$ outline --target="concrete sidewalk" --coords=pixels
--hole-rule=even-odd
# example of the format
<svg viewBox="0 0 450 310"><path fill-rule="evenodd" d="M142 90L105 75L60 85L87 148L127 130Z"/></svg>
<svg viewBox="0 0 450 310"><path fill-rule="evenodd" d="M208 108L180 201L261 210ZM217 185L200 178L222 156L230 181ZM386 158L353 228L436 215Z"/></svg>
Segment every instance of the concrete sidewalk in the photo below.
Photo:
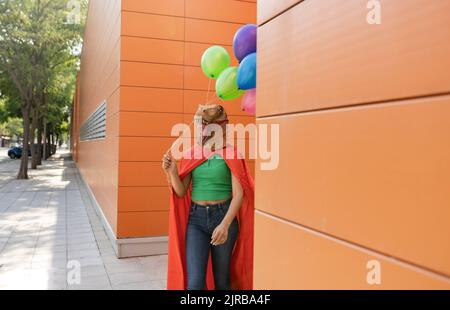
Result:
<svg viewBox="0 0 450 310"><path fill-rule="evenodd" d="M81 180L79 173L68 152L62 151L55 155L53 159L47 161L37 170L29 172L30 180L15 180L19 164L19 160L0 163L0 289L165 289L166 279L167 255L117 260L110 243L90 200L87 190Z"/></svg>
<svg viewBox="0 0 450 310"><path fill-rule="evenodd" d="M9 149L10 148L0 147L0 164L4 162L9 161L10 159L7 154Z"/></svg>

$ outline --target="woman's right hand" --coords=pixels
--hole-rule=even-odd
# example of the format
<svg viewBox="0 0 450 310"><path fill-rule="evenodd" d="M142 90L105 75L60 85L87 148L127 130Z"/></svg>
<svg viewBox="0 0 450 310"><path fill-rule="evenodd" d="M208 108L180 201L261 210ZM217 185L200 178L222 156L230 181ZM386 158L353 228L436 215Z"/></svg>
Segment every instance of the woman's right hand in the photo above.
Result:
<svg viewBox="0 0 450 310"><path fill-rule="evenodd" d="M166 153L163 157L162 162L162 169L166 172L169 183L172 187L175 192L179 197L183 197L189 187L191 179L191 175L189 174L185 176L181 181L178 171L177 164L171 155Z"/></svg>
<svg viewBox="0 0 450 310"><path fill-rule="evenodd" d="M164 155L162 161L162 167L167 174L173 175L177 175L178 173L177 165L175 161L171 155L167 153L165 154Z"/></svg>

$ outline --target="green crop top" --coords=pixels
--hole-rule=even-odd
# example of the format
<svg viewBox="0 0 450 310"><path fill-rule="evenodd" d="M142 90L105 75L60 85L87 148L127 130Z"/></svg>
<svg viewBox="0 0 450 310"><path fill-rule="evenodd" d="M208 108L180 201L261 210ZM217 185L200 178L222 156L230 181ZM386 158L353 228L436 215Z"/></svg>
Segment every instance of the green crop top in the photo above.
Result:
<svg viewBox="0 0 450 310"><path fill-rule="evenodd" d="M221 156L216 154L211 157L192 171L192 188L191 199L195 201L209 201L230 199L232 192L232 183L231 172L225 161Z"/></svg>

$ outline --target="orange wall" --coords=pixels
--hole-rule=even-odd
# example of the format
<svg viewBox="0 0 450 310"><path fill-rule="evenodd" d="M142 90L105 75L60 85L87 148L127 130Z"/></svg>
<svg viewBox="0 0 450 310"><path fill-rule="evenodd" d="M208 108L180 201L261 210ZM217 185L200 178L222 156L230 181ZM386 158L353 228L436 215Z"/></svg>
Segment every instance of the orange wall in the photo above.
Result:
<svg viewBox="0 0 450 310"><path fill-rule="evenodd" d="M94 194L114 232L117 232L117 208L119 131L120 65L120 32L121 22L120 18L121 0L91 0L89 4L89 9L82 53L79 90L80 92L76 131L74 136L77 140L75 149L77 164L84 178L89 185ZM103 100L107 100L106 130L106 139L83 142L79 142L79 128L85 121L97 108Z"/></svg>
<svg viewBox="0 0 450 310"><path fill-rule="evenodd" d="M267 0L258 3L258 99L257 124L280 124L280 166L274 171L256 171L255 276L255 288L274 289L347 289L450 288L450 229L449 225L450 181L450 50L450 1L410 0L407 5L399 1L382 1L382 25L369 25L366 21L366 1L354 0L341 1L337 0L293 1ZM381 285L368 286L366 263L374 259L381 263Z"/></svg>
<svg viewBox="0 0 450 310"><path fill-rule="evenodd" d="M182 0L160 1L122 0L120 107L120 130L118 194L118 238L156 236L167 235L168 225L168 197L167 181L159 165L162 155L175 139L170 137L171 129L174 124L184 122L189 124L198 104L205 102L209 82L200 69L200 61L203 51L211 45L218 44L224 45L232 53L231 45L235 31L244 24L256 22L256 1L220 0ZM232 122L252 123L255 118L246 115L240 109L240 99L225 104Z"/></svg>
<svg viewBox="0 0 450 310"><path fill-rule="evenodd" d="M190 123L198 104L205 102L209 83L199 67L202 52L214 43L224 45L232 55L232 42L235 31L245 23L256 23L256 1L224 0L217 1L199 0L148 1L134 0L91 0L89 10L81 63L79 94L74 100L73 153L82 174L88 183L118 238L159 236L168 234L168 194L166 181L160 166L161 157L175 139L170 136L172 125L183 122ZM104 99L108 99L106 139L88 142L79 142L79 128ZM240 110L240 99L225 104L232 122L254 123L255 119ZM248 162L254 172L254 161ZM213 82L210 97L214 94Z"/></svg>

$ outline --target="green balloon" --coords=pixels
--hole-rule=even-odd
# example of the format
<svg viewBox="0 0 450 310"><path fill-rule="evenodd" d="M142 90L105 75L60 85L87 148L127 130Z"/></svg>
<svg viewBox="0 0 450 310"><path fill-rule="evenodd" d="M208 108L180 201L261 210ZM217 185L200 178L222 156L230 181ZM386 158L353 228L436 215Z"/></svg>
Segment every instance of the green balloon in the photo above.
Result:
<svg viewBox="0 0 450 310"><path fill-rule="evenodd" d="M230 66L231 60L227 50L221 46L212 46L205 51L202 57L201 64L202 69L205 75L210 78L214 79L218 78L223 71Z"/></svg>
<svg viewBox="0 0 450 310"><path fill-rule="evenodd" d="M230 100L238 98L243 95L245 91L238 88L237 82L237 78L238 68L236 67L229 67L222 72L216 82L216 92L218 97L224 100Z"/></svg>

